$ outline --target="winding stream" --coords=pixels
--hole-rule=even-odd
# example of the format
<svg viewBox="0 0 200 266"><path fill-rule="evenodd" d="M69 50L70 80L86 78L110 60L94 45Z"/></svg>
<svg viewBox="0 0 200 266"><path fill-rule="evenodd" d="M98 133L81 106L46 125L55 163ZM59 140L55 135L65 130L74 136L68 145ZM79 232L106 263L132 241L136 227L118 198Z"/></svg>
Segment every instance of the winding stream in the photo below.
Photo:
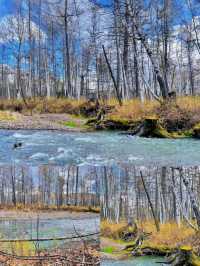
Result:
<svg viewBox="0 0 200 266"><path fill-rule="evenodd" d="M45 131L18 131L0 130L0 160L1 164L18 163L26 163L34 165L43 164L63 165L70 164L86 164L99 165L119 163L133 163L136 165L160 164L169 165L197 165L200 161L200 140L190 139L179 139L175 140L169 139L152 139L142 138L124 135L114 132L72 133ZM13 150L13 145L20 142L22 143L22 147Z"/></svg>

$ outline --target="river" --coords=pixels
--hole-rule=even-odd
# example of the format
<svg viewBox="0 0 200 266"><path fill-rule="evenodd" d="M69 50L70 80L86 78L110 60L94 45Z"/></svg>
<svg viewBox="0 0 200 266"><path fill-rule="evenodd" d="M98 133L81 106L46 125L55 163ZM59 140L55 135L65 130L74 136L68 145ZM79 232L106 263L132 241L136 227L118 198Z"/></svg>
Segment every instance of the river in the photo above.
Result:
<svg viewBox="0 0 200 266"><path fill-rule="evenodd" d="M131 259L123 260L119 261L107 260L102 261L101 266L149 266L166 265L170 265L168 264L164 264L165 260L163 257L145 256L143 257L139 257ZM164 263L159 263L158 265L158 262L162 262Z"/></svg>
<svg viewBox="0 0 200 266"><path fill-rule="evenodd" d="M104 165L108 165L116 163L129 163L137 165L148 165L152 164L167 165L197 165L200 161L200 140L190 139L191 138L173 140L171 139L152 139L129 136L115 132L70 133L53 131L24 131L20 130L16 131L4 130L0 130L0 160L1 164L20 163L25 163L33 165L44 164L60 165L73 164L81 165L81 164ZM22 146L13 150L14 143L22 143Z"/></svg>

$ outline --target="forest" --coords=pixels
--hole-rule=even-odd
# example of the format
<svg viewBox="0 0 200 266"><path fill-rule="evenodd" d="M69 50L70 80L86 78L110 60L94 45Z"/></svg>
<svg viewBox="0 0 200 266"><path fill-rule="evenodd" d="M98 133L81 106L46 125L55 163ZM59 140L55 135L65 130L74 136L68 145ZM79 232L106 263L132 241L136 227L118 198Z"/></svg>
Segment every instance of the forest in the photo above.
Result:
<svg viewBox="0 0 200 266"><path fill-rule="evenodd" d="M148 255L152 253L161 256L175 252L177 254L169 258L168 262L172 265L198 265L198 259L195 263L195 258L191 259L189 254L188 256L191 264L187 264L186 253L192 250L199 254L199 229L200 223L199 200L199 167L139 167L133 166L124 166L117 170L105 166L102 180L101 221L101 240L102 250L106 253L111 253L112 258L122 258L127 256L127 252L135 256L139 254ZM174 251L179 246L180 252ZM122 251L126 252L123 255ZM118 245L119 241L121 245Z"/></svg>
<svg viewBox="0 0 200 266"><path fill-rule="evenodd" d="M99 212L100 200L100 193L98 171L97 169L89 168L83 169L80 167L71 165L71 166L62 167L56 166L39 166L34 168L29 166L21 166L4 166L0 167L0 204L1 208L22 208L39 209L65 209L83 211Z"/></svg>
<svg viewBox="0 0 200 266"><path fill-rule="evenodd" d="M174 1L168 0L157 1L151 0L146 1L128 0L102 1L85 0L81 1L77 0L49 1L16 0L12 2L12 10L0 19L0 62L1 76L0 81L1 89L0 93L3 98L51 97L57 97L61 96L78 99L82 97L108 98L115 97L121 105L124 99L136 97L143 101L145 99L157 99L161 97L166 98L170 92L174 91L179 95L199 95L199 59L200 53L199 28L199 1L195 0Z"/></svg>
<svg viewBox="0 0 200 266"><path fill-rule="evenodd" d="M200 266L200 165L199 161L200 143L200 0L0 0L0 265L67 265L71 266L84 265L122 266L135 265L154 266L158 263L162 265L181 266Z"/></svg>
<svg viewBox="0 0 200 266"><path fill-rule="evenodd" d="M199 225L199 212L198 208L199 204L199 167L184 168L174 167L154 167L150 168L129 166L121 168L118 174L115 173L112 168L104 169L104 174L102 180L102 217L115 222L119 222L124 219L128 221L132 219L139 220L149 220L154 219L156 228L159 230L159 223L165 223L173 220L179 225L183 219L187 222L194 219L197 224L197 229Z"/></svg>

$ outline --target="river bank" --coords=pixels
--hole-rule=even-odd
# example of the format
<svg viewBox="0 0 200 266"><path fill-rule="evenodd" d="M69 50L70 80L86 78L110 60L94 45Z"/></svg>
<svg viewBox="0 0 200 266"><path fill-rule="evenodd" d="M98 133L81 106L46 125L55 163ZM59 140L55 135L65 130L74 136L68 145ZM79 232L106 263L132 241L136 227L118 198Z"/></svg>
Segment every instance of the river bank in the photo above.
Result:
<svg viewBox="0 0 200 266"><path fill-rule="evenodd" d="M82 100L75 100L63 98L53 98L45 99L39 98L27 100L26 106L22 100L0 100L0 129L13 129L52 130L76 132L84 132L100 130L116 130L124 131L128 134L152 138L186 138L191 137L196 138L200 137L200 96L192 97L187 96L170 99L164 102L150 101L146 101L142 102L136 99L124 101L121 107L115 100L101 101L80 99Z"/></svg>
<svg viewBox="0 0 200 266"><path fill-rule="evenodd" d="M179 257L183 258L186 254L189 265L200 266L200 248L200 235L190 228L184 225L178 226L175 224L165 224L161 225L160 232L156 232L153 226L150 222L139 224L137 230L135 227L129 226L125 223L116 224L103 221L101 224L101 245L102 259L105 260L122 261L141 256L154 256L163 257L167 256L168 262L171 261L172 265L179 265L174 262ZM134 259L133 264L134 266Z"/></svg>
<svg viewBox="0 0 200 266"><path fill-rule="evenodd" d="M100 216L99 215L92 212L91 213L83 211L84 210L80 208L79 211L77 206L77 210L70 210L72 211L63 208L57 209L46 208L46 210L42 208L40 209L30 209L26 208L19 210L21 209L13 209L15 208L10 209L6 207L4 209L0 209L0 220L13 219L37 219L37 218L39 214L40 219L52 219L57 218L55 219L72 218L82 218L80 219L89 218L97 218Z"/></svg>
<svg viewBox="0 0 200 266"><path fill-rule="evenodd" d="M84 126L86 122L86 119L72 116L73 115L65 114L39 114L27 115L15 112L1 111L0 116L0 129L15 130L49 130L53 131L74 132L83 132L87 130L88 129Z"/></svg>

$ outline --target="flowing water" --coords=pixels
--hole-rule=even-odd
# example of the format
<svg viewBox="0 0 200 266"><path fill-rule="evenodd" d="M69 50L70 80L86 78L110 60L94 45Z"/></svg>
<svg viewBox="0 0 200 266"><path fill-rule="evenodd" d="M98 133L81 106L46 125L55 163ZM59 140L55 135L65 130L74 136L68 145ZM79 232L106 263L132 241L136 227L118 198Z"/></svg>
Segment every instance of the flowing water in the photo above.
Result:
<svg viewBox="0 0 200 266"><path fill-rule="evenodd" d="M168 264L164 264L165 260L163 257L145 256L143 257L139 257L131 259L124 260L118 261L106 260L101 263L101 266L147 266L166 265L170 265ZM159 263L158 265L158 262L162 262L164 263Z"/></svg>
<svg viewBox="0 0 200 266"><path fill-rule="evenodd" d="M8 218L0 220L0 234L2 239L38 239L51 238L53 239L63 237L69 237L88 234L95 233L99 231L99 225L100 221L98 216L91 215L86 217L66 218L37 219L37 218L32 219L25 218L27 219L16 218L18 219L8 219ZM62 245L70 241L70 244L73 240L55 240L38 242L40 249L54 248ZM31 243L29 247L26 247L28 253L28 249L34 249L34 242L23 242L26 243ZM3 245L5 249L11 249L13 244L9 242L7 245ZM97 236L91 236L86 239L93 239L97 238ZM14 250L17 250L16 245Z"/></svg>
<svg viewBox="0 0 200 266"><path fill-rule="evenodd" d="M40 165L46 164L60 166L75 164L84 167L88 165L98 166L107 165L127 164L142 165L182 165L186 166L193 165L198 165L200 161L200 140L190 139L180 139L176 140L166 139L151 139L129 136L115 132L70 133L54 131L26 131L20 130L16 131L4 130L0 130L0 165L11 164L28 164L34 168ZM53 238L74 235L74 225L78 232L83 234L90 232L98 231L98 219L77 219L73 220L65 219L46 219L39 222L39 237L44 238ZM32 219L26 220L11 220L0 221L0 234L1 238L15 239L16 238L33 238L37 236L37 221ZM108 266L113 265L117 266L140 265L150 266L157 265L158 258L161 262L163 258L149 257L143 257L124 261L117 262L113 261L104 261L101 265ZM65 243L54 241L48 241L40 243L39 248L50 248L58 246ZM4 248L7 250L14 250L23 253L23 248L16 245L9 244ZM28 243L25 248L26 252L36 249L33 243L27 248ZM15 143L23 143L20 147L15 149L13 148Z"/></svg>
<svg viewBox="0 0 200 266"><path fill-rule="evenodd" d="M56 132L48 131L16 131L0 130L0 160L1 164L18 163L25 163L34 165L43 164L63 165L70 164L89 164L98 165L120 163L133 163L137 165L162 164L167 165L197 165L200 161L200 140L190 139L179 139L175 140L169 139L150 139L124 135L114 132L73 133ZM13 144L21 142L22 146L16 149L13 149Z"/></svg>

